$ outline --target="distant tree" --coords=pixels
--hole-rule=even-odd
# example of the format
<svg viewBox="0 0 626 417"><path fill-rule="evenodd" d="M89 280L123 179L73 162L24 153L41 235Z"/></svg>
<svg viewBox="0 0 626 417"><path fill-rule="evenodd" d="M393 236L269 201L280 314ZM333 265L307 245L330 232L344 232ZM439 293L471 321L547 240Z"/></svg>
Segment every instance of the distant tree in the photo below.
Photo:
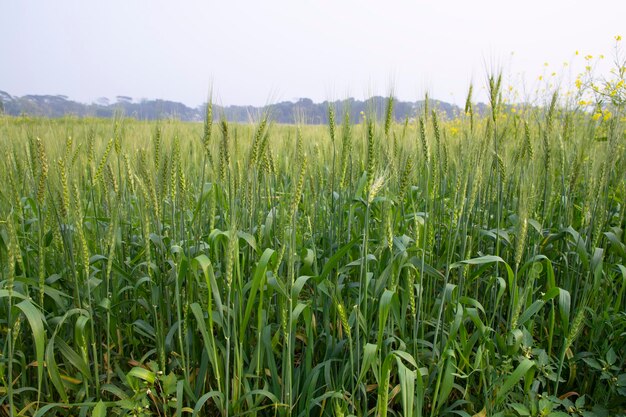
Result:
<svg viewBox="0 0 626 417"><path fill-rule="evenodd" d="M15 115L21 114L54 117L61 117L69 114L79 116L115 117L115 113L146 120L170 118L188 121L203 121L206 104L193 108L177 102L157 99L153 100L143 98L135 101L132 97L120 95L115 103L105 97L101 97L89 105L73 101L62 95L27 95L20 97L14 97L0 90L0 113ZM328 105L335 105L337 120L343 120L343 115L347 111L351 123L359 123L362 119L361 112L379 118L383 118L387 97L375 96L365 100L356 100L352 98L330 102L314 103L310 98L299 98L294 101L282 101L269 106L271 119L278 123L295 123L328 124ZM214 116L224 115L228 121L246 123L256 120L268 108L248 106L222 106L214 105ZM397 121L413 120L419 112L423 111L424 101L404 102L397 100L394 105L394 116ZM451 118L460 111L459 107L432 99L432 108L444 113ZM479 115L488 110L485 104L477 103L475 109Z"/></svg>
<svg viewBox="0 0 626 417"><path fill-rule="evenodd" d="M300 98L296 104L302 106L310 106L314 104L312 100L308 98Z"/></svg>

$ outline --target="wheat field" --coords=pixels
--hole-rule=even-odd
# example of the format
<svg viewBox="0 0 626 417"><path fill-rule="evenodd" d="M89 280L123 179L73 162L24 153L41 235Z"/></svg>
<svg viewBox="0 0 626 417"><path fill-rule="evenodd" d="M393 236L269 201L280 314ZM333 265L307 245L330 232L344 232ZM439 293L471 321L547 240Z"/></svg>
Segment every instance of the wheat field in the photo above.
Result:
<svg viewBox="0 0 626 417"><path fill-rule="evenodd" d="M12 416L445 416L600 416L626 414L626 155L623 105L595 111L566 104L556 92L539 105L513 107L502 102L501 77L490 77L490 111L479 114L469 98L464 113L449 121L427 102L410 121L394 121L392 96L379 120L374 110L354 121L330 108L328 126L293 126L272 124L271 108L250 124L227 123L208 106L205 124L100 119L0 117L0 266L0 414Z"/></svg>

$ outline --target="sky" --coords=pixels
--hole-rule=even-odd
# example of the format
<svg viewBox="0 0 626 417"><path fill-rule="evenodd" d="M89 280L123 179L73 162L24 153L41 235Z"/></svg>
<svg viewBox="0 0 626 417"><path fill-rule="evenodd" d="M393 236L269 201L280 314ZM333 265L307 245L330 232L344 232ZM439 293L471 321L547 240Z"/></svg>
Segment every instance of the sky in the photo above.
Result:
<svg viewBox="0 0 626 417"><path fill-rule="evenodd" d="M626 36L626 1L530 0L524 1L458 0L438 1L378 0L224 0L220 1L102 0L0 0L0 89L14 95L37 94L59 94L87 104L105 96L114 102L116 96L180 101L193 107L205 102L212 87L214 102L225 105L260 105L308 97L317 102L352 97L359 99L392 93L401 100L419 100L427 92L436 99L462 104L472 82L478 99L484 98L484 84L490 71L502 70L506 82L525 92L537 87L539 76L550 77L551 73L570 74L585 64L583 56L605 54L606 60L597 64L603 71L608 68L618 34Z"/></svg>

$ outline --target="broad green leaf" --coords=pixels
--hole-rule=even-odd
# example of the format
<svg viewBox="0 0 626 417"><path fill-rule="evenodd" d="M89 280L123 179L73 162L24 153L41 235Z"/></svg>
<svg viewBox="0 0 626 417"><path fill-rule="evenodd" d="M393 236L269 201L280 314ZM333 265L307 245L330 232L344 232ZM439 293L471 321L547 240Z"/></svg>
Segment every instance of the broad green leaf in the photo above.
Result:
<svg viewBox="0 0 626 417"><path fill-rule="evenodd" d="M45 349L44 351L46 336L44 326L44 318L38 309L28 300L23 300L15 306L22 311L26 317L30 327L35 345L36 358L37 362L38 387L40 392L43 379L44 357Z"/></svg>
<svg viewBox="0 0 626 417"><path fill-rule="evenodd" d="M416 268L418 272L422 272L432 277L441 279L445 279L444 275L439 271L428 264L421 259L416 257L410 258L410 261Z"/></svg>
<svg viewBox="0 0 626 417"><path fill-rule="evenodd" d="M526 374L531 368L535 366L535 362L529 359L524 359L510 375L505 379L503 384L499 387L497 387L496 401L499 405L506 397L508 393Z"/></svg>
<svg viewBox="0 0 626 417"><path fill-rule="evenodd" d="M67 393L65 387L61 378L60 372L56 362L55 353L55 342L57 338L53 335L49 341L45 351L46 367L48 374L53 385L56 390L64 403L68 403L68 398Z"/></svg>
<svg viewBox="0 0 626 417"><path fill-rule="evenodd" d="M320 275L321 280L325 279L330 273L334 269L335 269L339 261L351 250L354 245L359 239L355 239L345 245L335 252L331 257L325 264Z"/></svg>
<svg viewBox="0 0 626 417"><path fill-rule="evenodd" d="M416 377L416 371L408 368L396 354L396 361L398 372L398 376L400 384L400 390L402 401L402 407L405 416L410 416L413 414L415 394Z"/></svg>
<svg viewBox="0 0 626 417"><path fill-rule="evenodd" d="M106 417L106 412L107 408L105 404L101 399L96 405L93 410L92 417Z"/></svg>
<svg viewBox="0 0 626 417"><path fill-rule="evenodd" d="M560 294L560 288L556 287L552 287L542 296L542 300L545 302L551 300Z"/></svg>
<svg viewBox="0 0 626 417"><path fill-rule="evenodd" d="M516 403L511 403L510 406L512 408L521 416L530 416L531 414L529 409L524 404Z"/></svg>
<svg viewBox="0 0 626 417"><path fill-rule="evenodd" d="M21 299L25 299L26 297L22 294L18 292L13 291L11 295L14 298ZM4 289L0 289L0 298L9 297L9 291Z"/></svg>
<svg viewBox="0 0 626 417"><path fill-rule="evenodd" d="M223 317L224 311L221 299L220 292L213 270L211 262L207 256L202 254L193 259L202 270L205 278L205 283L212 293L213 296L212 301L214 301L216 305L217 312L223 322Z"/></svg>
<svg viewBox="0 0 626 417"><path fill-rule="evenodd" d="M379 308L378 338L377 341L378 347L381 348L382 342L383 334L387 320L393 297L395 293L393 291L386 289L380 299L378 308Z"/></svg>
<svg viewBox="0 0 626 417"><path fill-rule="evenodd" d="M440 409L444 405L451 393L454 385L456 366L456 361L454 353L446 354L447 358L443 370L442 380L437 403L437 408Z"/></svg>
<svg viewBox="0 0 626 417"><path fill-rule="evenodd" d="M529 320L545 305L545 301L543 300L537 300L531 304L520 316L517 323L524 324Z"/></svg>
<svg viewBox="0 0 626 417"><path fill-rule="evenodd" d="M128 373L127 375L141 379L149 383L149 384L153 384L154 383L156 379L156 375L152 372L144 368L138 367L133 367Z"/></svg>
<svg viewBox="0 0 626 417"><path fill-rule="evenodd" d="M357 385L362 381L365 375L372 365L377 359L378 346L374 344L368 343L363 347L363 355L362 353L363 358L359 377L357 381Z"/></svg>
<svg viewBox="0 0 626 417"><path fill-rule="evenodd" d="M222 410L222 405L224 400L222 392L214 391L210 391L201 396L196 403L193 410L193 416L198 416L201 410L205 404L209 399L213 399L218 409L218 410Z"/></svg>
<svg viewBox="0 0 626 417"><path fill-rule="evenodd" d="M262 254L256 266L246 304L245 311L240 330L240 339L243 340L245 330L247 329L253 307L259 303L256 300L256 295L260 288L265 284L266 274L269 264L275 253L275 251L268 248Z"/></svg>
<svg viewBox="0 0 626 417"><path fill-rule="evenodd" d="M310 276L301 276L297 278L292 287L291 294L292 299L296 299L299 297L300 293L307 281L311 278L313 277Z"/></svg>
<svg viewBox="0 0 626 417"><path fill-rule="evenodd" d="M248 243L248 244L255 252L259 252L258 251L256 243L256 240L253 235L244 231L238 231L237 233L239 238L243 240Z"/></svg>

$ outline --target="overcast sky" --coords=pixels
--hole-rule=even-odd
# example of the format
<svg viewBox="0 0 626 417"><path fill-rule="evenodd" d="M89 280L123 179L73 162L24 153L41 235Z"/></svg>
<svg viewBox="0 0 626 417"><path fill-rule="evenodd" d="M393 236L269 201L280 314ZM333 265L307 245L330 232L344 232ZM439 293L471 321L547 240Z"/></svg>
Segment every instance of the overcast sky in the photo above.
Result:
<svg viewBox="0 0 626 417"><path fill-rule="evenodd" d="M502 67L506 76L519 81L522 75L531 86L539 75L563 70L563 62L581 59L587 54L611 56L617 33L626 36L626 0L602 1L552 0L501 1L471 0L446 1L356 0L178 1L132 0L70 1L2 0L0 7L0 89L13 95L36 94L61 94L82 102L91 102L100 97L162 98L178 101L194 106L206 101L208 88L213 85L216 101L222 104L262 104L305 97L318 101L352 96L361 99L373 94L387 95L391 86L401 100L418 100L427 91L435 98L462 104L471 80L480 94L488 69Z"/></svg>

